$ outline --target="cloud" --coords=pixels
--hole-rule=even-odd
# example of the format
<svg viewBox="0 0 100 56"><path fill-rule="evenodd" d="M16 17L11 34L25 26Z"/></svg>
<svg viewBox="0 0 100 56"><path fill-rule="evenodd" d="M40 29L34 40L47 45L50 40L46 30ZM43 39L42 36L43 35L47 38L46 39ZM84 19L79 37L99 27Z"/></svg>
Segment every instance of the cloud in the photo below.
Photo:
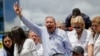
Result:
<svg viewBox="0 0 100 56"><path fill-rule="evenodd" d="M11 31L11 28L15 26L20 26L20 22L21 23L18 17L14 17L16 18L12 21L14 22L7 22L3 23L6 25L4 25L5 29L5 31Z"/></svg>
<svg viewBox="0 0 100 56"><path fill-rule="evenodd" d="M100 6L100 0L19 0L20 2L19 3L23 10L23 12L22 12L25 17L29 19L27 20L29 20L33 23L42 24L44 24L44 20L46 16L51 15L49 16L54 16L57 21L65 21L65 19L72 11L72 9L77 7L81 9L82 12L90 16L91 18L91 20L94 16L99 15L100 15L100 9L99 4ZM15 19L12 23L8 23L6 22L7 25L11 25L6 27L9 27L13 25L13 23L15 24L19 23L18 22L20 22L20 20L18 21L15 21L18 19ZM21 25L24 26L22 22L21 23ZM17 22L17 23L14 23L15 22Z"/></svg>
<svg viewBox="0 0 100 56"><path fill-rule="evenodd" d="M64 20L68 14L70 14L73 8L77 7L81 9L82 11L83 12L87 14L91 17L92 17L92 15L97 13L98 15L100 12L98 11L100 8L98 6L99 3L96 4L96 1L90 0L92 1L88 0L80 0L82 1L78 0L73 0L75 1L71 0L21 0L20 3L21 7L22 5L23 10L28 10L32 13L38 14L36 15L32 14L32 17L35 17L40 18L43 14L44 16L51 15L57 18L57 20L61 20L61 18L63 22ZM97 8L94 8L95 7Z"/></svg>

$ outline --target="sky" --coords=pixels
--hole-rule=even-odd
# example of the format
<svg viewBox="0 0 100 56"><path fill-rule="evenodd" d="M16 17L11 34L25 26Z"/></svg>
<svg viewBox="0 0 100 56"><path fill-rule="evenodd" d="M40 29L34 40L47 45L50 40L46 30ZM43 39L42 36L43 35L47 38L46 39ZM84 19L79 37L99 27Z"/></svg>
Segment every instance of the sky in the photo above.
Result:
<svg viewBox="0 0 100 56"><path fill-rule="evenodd" d="M62 21L64 22L66 17L71 13L72 13L72 9L75 8L79 8L81 11L82 12L90 16L91 20L92 20L93 17L99 15L100 15L100 5L99 7L100 3L100 0L4 0L5 4L4 2L5 6L5 10L4 8L5 12L4 11L5 15L5 21L6 19L5 23L5 27L6 29L4 30L8 31L6 30L10 30L10 28L16 25L20 25L23 26L22 22L20 21L18 15L17 17L13 10L13 3L16 1L18 1L22 9L22 13L27 19L32 21L32 23L40 24L44 24L45 17L48 16L52 16L58 21Z"/></svg>

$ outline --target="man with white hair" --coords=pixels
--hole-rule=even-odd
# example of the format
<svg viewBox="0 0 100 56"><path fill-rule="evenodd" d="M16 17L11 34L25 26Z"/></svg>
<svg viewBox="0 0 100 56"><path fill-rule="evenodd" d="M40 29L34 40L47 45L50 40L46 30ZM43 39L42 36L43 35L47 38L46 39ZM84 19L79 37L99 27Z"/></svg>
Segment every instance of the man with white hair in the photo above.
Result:
<svg viewBox="0 0 100 56"><path fill-rule="evenodd" d="M72 50L71 45L65 31L61 30L62 29L57 29L56 27L56 23L55 18L51 16L47 16L45 20L45 26L43 27L41 27L35 24L33 24L26 19L26 18L22 16L21 12L21 8L19 7L18 3L15 3L14 6L14 10L23 22L26 26L37 34L38 34L39 37L41 37L43 45L44 52L44 56L51 56L58 53L63 54L65 56L71 56L71 48Z"/></svg>

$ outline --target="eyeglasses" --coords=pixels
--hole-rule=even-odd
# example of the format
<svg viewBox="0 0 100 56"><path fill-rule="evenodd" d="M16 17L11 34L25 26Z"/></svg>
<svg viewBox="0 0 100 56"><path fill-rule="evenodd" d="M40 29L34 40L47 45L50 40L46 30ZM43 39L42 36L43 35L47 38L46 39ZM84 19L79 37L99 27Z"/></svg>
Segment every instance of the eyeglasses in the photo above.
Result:
<svg viewBox="0 0 100 56"><path fill-rule="evenodd" d="M76 29L81 29L81 27L73 27Z"/></svg>

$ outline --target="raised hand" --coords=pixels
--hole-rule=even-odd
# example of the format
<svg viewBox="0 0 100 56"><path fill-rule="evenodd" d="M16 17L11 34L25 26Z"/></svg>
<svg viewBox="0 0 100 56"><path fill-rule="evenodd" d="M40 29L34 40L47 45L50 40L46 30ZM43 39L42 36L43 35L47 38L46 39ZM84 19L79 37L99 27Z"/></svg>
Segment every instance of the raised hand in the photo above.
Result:
<svg viewBox="0 0 100 56"><path fill-rule="evenodd" d="M21 11L22 13L22 7L21 9L17 2L15 4L14 2L13 8L17 15L19 15L21 17L22 16Z"/></svg>

